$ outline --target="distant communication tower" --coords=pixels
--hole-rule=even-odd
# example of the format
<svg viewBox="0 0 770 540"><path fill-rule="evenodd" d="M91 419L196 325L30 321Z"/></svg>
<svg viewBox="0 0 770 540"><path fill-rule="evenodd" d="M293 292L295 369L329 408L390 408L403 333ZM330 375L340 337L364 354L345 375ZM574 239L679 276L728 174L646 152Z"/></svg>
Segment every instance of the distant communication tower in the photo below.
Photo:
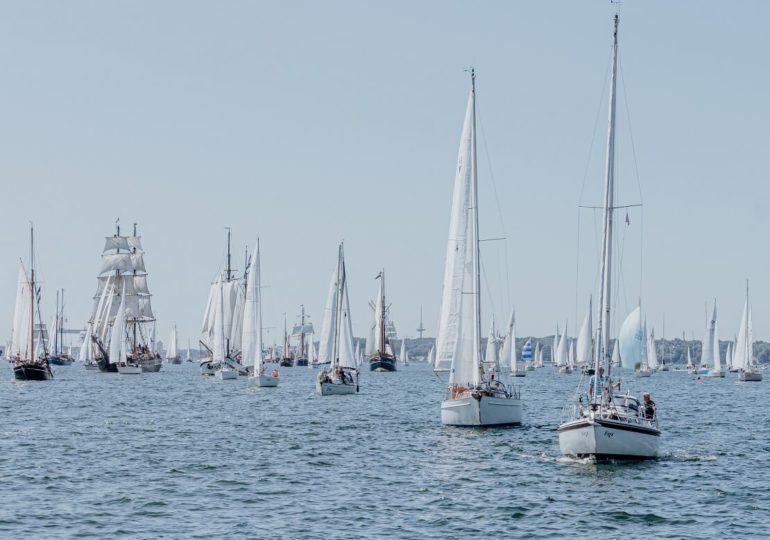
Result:
<svg viewBox="0 0 770 540"><path fill-rule="evenodd" d="M415 330L419 333L419 338L422 339L423 337L423 333L425 330L423 323L423 319L422 315L423 315L422 311L422 307L421 305L420 312L420 320L419 327Z"/></svg>

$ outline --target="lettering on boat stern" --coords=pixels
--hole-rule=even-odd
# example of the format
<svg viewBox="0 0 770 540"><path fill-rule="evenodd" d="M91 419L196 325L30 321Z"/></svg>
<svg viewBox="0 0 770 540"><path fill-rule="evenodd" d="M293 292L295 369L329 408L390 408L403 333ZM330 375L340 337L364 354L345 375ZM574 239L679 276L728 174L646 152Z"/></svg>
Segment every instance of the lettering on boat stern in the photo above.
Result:
<svg viewBox="0 0 770 540"><path fill-rule="evenodd" d="M610 432L605 430L604 432L604 436L610 438L612 438L614 435L614 433Z"/></svg>

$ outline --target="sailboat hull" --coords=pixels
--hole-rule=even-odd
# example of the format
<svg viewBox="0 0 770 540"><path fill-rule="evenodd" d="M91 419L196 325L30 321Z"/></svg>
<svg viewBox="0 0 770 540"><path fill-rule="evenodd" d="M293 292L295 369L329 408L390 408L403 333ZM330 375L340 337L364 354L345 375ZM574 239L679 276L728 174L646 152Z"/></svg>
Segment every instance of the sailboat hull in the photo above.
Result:
<svg viewBox="0 0 770 540"><path fill-rule="evenodd" d="M261 387L277 387L279 382L279 377L275 377L268 375L263 375L261 376L255 377L256 386Z"/></svg>
<svg viewBox="0 0 770 540"><path fill-rule="evenodd" d="M474 397L473 395L459 398L441 401L441 420L443 425L473 427L491 426L518 425L522 423L522 407L520 399L499 397L483 396Z"/></svg>
<svg viewBox="0 0 770 540"><path fill-rule="evenodd" d="M109 358L105 356L101 357L96 357L96 363L99 371L106 373L118 373L117 365L109 362Z"/></svg>
<svg viewBox="0 0 770 540"><path fill-rule="evenodd" d="M741 371L740 373L739 380L743 382L761 382L763 378L762 372L758 371Z"/></svg>
<svg viewBox="0 0 770 540"><path fill-rule="evenodd" d="M64 356L51 356L49 359L50 364L60 366L68 366L74 363L74 359Z"/></svg>
<svg viewBox="0 0 770 540"><path fill-rule="evenodd" d="M293 360L290 358L281 358L279 362L279 366L284 367L293 367Z"/></svg>
<svg viewBox="0 0 770 540"><path fill-rule="evenodd" d="M346 395L355 394L357 391L357 386L354 384L347 384L324 382L316 381L316 391L320 396L339 395Z"/></svg>
<svg viewBox="0 0 770 540"><path fill-rule="evenodd" d="M230 369L218 369L215 375L217 379L224 380L234 380L239 378L238 372Z"/></svg>
<svg viewBox="0 0 770 540"><path fill-rule="evenodd" d="M126 375L141 375L143 371L142 366L134 365L118 365L117 368L118 373Z"/></svg>
<svg viewBox="0 0 770 540"><path fill-rule="evenodd" d="M143 358L139 360L140 365L143 372L159 372L162 366L162 359L154 357L152 358Z"/></svg>
<svg viewBox="0 0 770 540"><path fill-rule="evenodd" d="M725 371L723 370L710 370L708 373L708 377L713 378L724 378L725 376Z"/></svg>
<svg viewBox="0 0 770 540"><path fill-rule="evenodd" d="M175 364L177 365L182 364L182 360L181 357L173 357L171 358L167 358L167 362L170 364Z"/></svg>
<svg viewBox="0 0 770 540"><path fill-rule="evenodd" d="M595 419L585 418L564 423L558 428L560 448L563 455L581 458L593 458L599 460L615 459L624 460L634 460L655 459L658 454L660 435L660 431L654 428L622 422L617 422L607 419Z"/></svg>
<svg viewBox="0 0 770 540"><path fill-rule="evenodd" d="M308 365L308 360L305 358L299 358L298 360L297 358L295 365L298 367L307 367Z"/></svg>
<svg viewBox="0 0 770 540"><path fill-rule="evenodd" d="M646 369L640 369L635 372L636 377L651 377L652 373L652 370Z"/></svg>
<svg viewBox="0 0 770 540"><path fill-rule="evenodd" d="M40 381L53 379L53 373L49 366L37 363L28 363L26 364L22 364L14 365L13 371L15 379L17 380Z"/></svg>
<svg viewBox="0 0 770 540"><path fill-rule="evenodd" d="M370 358L369 363L370 371L375 372L395 372L397 369L396 364L396 360L394 357L385 355L378 355Z"/></svg>
<svg viewBox="0 0 770 540"><path fill-rule="evenodd" d="M525 377L526 375L526 369L518 369L515 371L511 371L510 375L513 377Z"/></svg>

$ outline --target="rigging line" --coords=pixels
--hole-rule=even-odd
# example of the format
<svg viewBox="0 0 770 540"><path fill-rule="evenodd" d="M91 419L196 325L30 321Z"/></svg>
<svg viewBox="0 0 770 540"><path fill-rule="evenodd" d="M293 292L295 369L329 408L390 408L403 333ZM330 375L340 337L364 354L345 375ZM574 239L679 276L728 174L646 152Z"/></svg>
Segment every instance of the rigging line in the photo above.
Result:
<svg viewBox="0 0 770 540"><path fill-rule="evenodd" d="M577 231L577 235L575 265L575 320L577 320L578 307L579 289L579 280L580 258L580 243L581 215L580 208L578 208Z"/></svg>
<svg viewBox="0 0 770 540"><path fill-rule="evenodd" d="M630 139L636 179L640 203L643 203L643 198L642 194L638 163L633 133L628 100L623 75L622 65L619 59L619 70L621 77L621 85L623 92L624 100L624 104L626 112L629 135Z"/></svg>
<svg viewBox="0 0 770 540"><path fill-rule="evenodd" d="M596 136L600 116L605 94L610 68L612 64L612 50L611 48L605 71L605 75L602 84L599 101L597 107L591 140L589 147L588 156L583 176L580 193L578 200L582 201L591 162L591 158Z"/></svg>
<svg viewBox="0 0 770 540"><path fill-rule="evenodd" d="M489 284L489 282L485 267L481 260L479 260L479 264L484 281L485 286L489 301L492 315L494 318L495 312L495 307L493 298Z"/></svg>
<svg viewBox="0 0 770 540"><path fill-rule="evenodd" d="M503 233L503 237L507 237L506 229L500 204L500 199L498 195L496 183L491 161L491 157L489 153L489 148L487 142L480 110L477 103L476 108L477 123L480 129L483 146L489 169L489 174L492 186L501 229ZM507 244L507 240L505 252L506 258L505 263L506 285L507 300L509 307L511 306L510 277Z"/></svg>

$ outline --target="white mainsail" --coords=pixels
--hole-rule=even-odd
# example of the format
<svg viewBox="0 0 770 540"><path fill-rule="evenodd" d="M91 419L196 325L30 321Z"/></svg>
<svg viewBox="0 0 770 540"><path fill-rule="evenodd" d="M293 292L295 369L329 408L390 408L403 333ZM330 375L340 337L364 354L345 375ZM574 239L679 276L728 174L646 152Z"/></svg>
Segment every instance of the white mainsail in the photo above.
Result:
<svg viewBox="0 0 770 540"><path fill-rule="evenodd" d="M453 188L442 295L442 301L435 347L435 371L449 371L456 356L467 354L467 346L461 344L463 317L462 310L463 303L464 294L470 285L467 275L473 272L468 267L469 222L472 176L472 147L474 134L474 97L472 91L468 100L459 147L456 171ZM464 383L474 380L473 367L463 368L457 366L461 371L456 373L458 380ZM462 381L463 376L469 379Z"/></svg>
<svg viewBox="0 0 770 540"><path fill-rule="evenodd" d="M338 305L337 281L339 270L337 267L332 274L321 329L318 356L318 364L331 364L334 354L335 334L335 330L337 323Z"/></svg>
<svg viewBox="0 0 770 540"><path fill-rule="evenodd" d="M617 338L614 343L614 344L611 362L613 366L621 367L621 362L619 350L619 341Z"/></svg>
<svg viewBox="0 0 770 540"><path fill-rule="evenodd" d="M263 345L261 311L261 298L260 253L259 240L257 240L256 249L251 261L246 285L242 327L241 345L242 349L241 357L243 366L255 366L252 375L256 377L262 374L264 368L263 363L262 351Z"/></svg>
<svg viewBox="0 0 770 540"><path fill-rule="evenodd" d="M565 325L565 331L560 337L556 351L556 364L559 368L568 365L568 346L567 325Z"/></svg>
<svg viewBox="0 0 770 540"><path fill-rule="evenodd" d="M318 361L318 359L314 339L314 335L314 333L307 334L307 338L306 344L307 348L308 366L313 367Z"/></svg>
<svg viewBox="0 0 770 540"><path fill-rule="evenodd" d="M515 355L515 310L512 309L505 331L506 331L500 359L500 366L502 367L508 364L511 369L515 371L515 358L512 358L511 348L514 348L514 357Z"/></svg>
<svg viewBox="0 0 770 540"><path fill-rule="evenodd" d="M177 336L177 330L176 325L173 325L171 334L169 342L169 346L166 354L167 358L177 358L179 355L178 351Z"/></svg>
<svg viewBox="0 0 770 540"><path fill-rule="evenodd" d="M576 363L581 366L591 363L592 357L592 338L593 334L592 323L592 299L589 299L589 306L580 330L577 340Z"/></svg>
<svg viewBox="0 0 770 540"><path fill-rule="evenodd" d="M657 358L657 353L655 341L654 329L652 327L649 333L647 345L647 352L646 365L649 369L656 370L659 366Z"/></svg>
<svg viewBox="0 0 770 540"><path fill-rule="evenodd" d="M489 369L497 371L498 369L497 349L495 325L494 318L492 318L489 335L487 339L484 363Z"/></svg>
<svg viewBox="0 0 770 540"><path fill-rule="evenodd" d="M701 364L706 367L712 367L717 370L719 366L718 349L715 349L715 343L718 343L716 336L716 321L717 312L716 309L716 302L715 300L712 317L707 319L706 331L702 343L702 349Z"/></svg>
<svg viewBox="0 0 770 540"><path fill-rule="evenodd" d="M687 347L687 365L688 369L692 369L694 367L692 362L691 351L689 344Z"/></svg>
<svg viewBox="0 0 770 540"><path fill-rule="evenodd" d="M551 362L554 366L558 366L558 356L557 352L560 339L559 324L558 326L558 322L556 326L556 331L554 335L551 347Z"/></svg>
<svg viewBox="0 0 770 540"><path fill-rule="evenodd" d="M220 281L216 298L215 299L215 306L214 329L213 340L212 359L216 362L222 365L224 361L226 352L225 347L224 314L223 316L224 306L224 282Z"/></svg>
<svg viewBox="0 0 770 540"><path fill-rule="evenodd" d="M401 362L401 363L405 365L407 363L406 338L402 339L401 348L399 358ZM356 353L358 353L358 348L356 345ZM356 358L358 358L358 354L356 354Z"/></svg>
<svg viewBox="0 0 770 540"><path fill-rule="evenodd" d="M20 260L19 267L16 300L14 312L11 343L8 348L7 355L10 359L12 357L31 358L33 353L30 349L30 336L32 332L30 310L32 306L32 294L28 278L23 264Z"/></svg>
<svg viewBox="0 0 770 540"><path fill-rule="evenodd" d="M746 369L751 367L753 359L753 338L752 333L751 310L746 299L744 306L734 351L732 368L737 369Z"/></svg>
<svg viewBox="0 0 770 540"><path fill-rule="evenodd" d="M537 367L541 367L542 365L542 351L539 340L536 344L533 358L534 358L533 362L533 366Z"/></svg>
<svg viewBox="0 0 770 540"><path fill-rule="evenodd" d="M113 363L125 364L126 360L126 308L125 295L121 294L121 299L112 327L109 346L109 363Z"/></svg>

